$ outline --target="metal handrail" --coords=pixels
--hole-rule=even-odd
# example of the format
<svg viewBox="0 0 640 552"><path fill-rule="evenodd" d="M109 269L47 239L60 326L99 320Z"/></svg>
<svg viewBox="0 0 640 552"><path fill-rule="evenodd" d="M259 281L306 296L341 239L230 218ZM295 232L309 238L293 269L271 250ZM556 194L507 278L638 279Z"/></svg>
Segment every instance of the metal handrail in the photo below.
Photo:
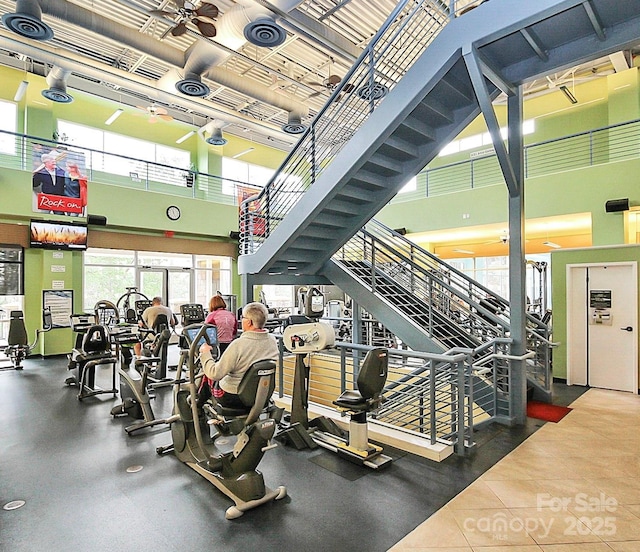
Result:
<svg viewBox="0 0 640 552"><path fill-rule="evenodd" d="M382 300L401 312L446 348L457 347L476 347L495 338L506 337L510 330L510 307L509 302L460 271L446 264L437 257L379 222L372 220L331 258ZM527 364L527 374L546 389L550 390L550 328L536 317L526 313L526 348L535 352L535 361ZM411 304L404 304L399 299L411 297ZM398 301L394 301L394 291L398 296Z"/></svg>
<svg viewBox="0 0 640 552"><path fill-rule="evenodd" d="M472 386L471 366L468 353L435 354L394 349L387 349L389 363L387 383L383 391L385 399L383 406L370 416L370 424L394 429L418 438L425 438L430 444L445 443L453 446L458 454L463 455L473 441L473 428L478 415L473 413L473 398L469 391ZM318 368L324 373L317 382L312 375L309 385L309 404L330 407L334 396L348 389L353 389L364 353L374 347L342 342L336 342L335 349L312 353L309 357L309 365L314 366L317 358ZM294 364L287 354L281 361L278 393L282 398L292 386ZM427 376L398 382L412 367L421 369ZM486 421L492 414L481 417Z"/></svg>
<svg viewBox="0 0 640 552"><path fill-rule="evenodd" d="M640 157L637 136L640 131L640 119L635 119L630 121L619 123L561 137L528 144L524 147L525 177L529 178L612 162L617 162ZM409 193L396 196L393 201L398 202L415 200L416 196L428 197L493 185L505 184L496 155L488 155L481 157L455 162L440 166L428 167L419 173L417 177L424 177L426 188L424 192Z"/></svg>
<svg viewBox="0 0 640 552"><path fill-rule="evenodd" d="M40 156L45 150L58 152L59 156L73 158L91 182L134 188L180 196L211 200L221 204L238 205L240 193L252 195L261 187L233 179L157 162L148 161L129 156L63 142L58 142L30 135L0 130L0 141L14 141L13 152L0 152L0 166L13 169L31 172L40 164ZM128 174L114 171L114 165L120 165L131 170ZM230 193L223 193L223 183L230 188ZM187 179L188 175L194 179L190 184Z"/></svg>
<svg viewBox="0 0 640 552"><path fill-rule="evenodd" d="M240 254L254 254L264 241L317 179L348 141L368 118L445 25L455 5L452 1L450 7L438 0L401 0L334 91L268 184L257 195L242 202L240 210Z"/></svg>

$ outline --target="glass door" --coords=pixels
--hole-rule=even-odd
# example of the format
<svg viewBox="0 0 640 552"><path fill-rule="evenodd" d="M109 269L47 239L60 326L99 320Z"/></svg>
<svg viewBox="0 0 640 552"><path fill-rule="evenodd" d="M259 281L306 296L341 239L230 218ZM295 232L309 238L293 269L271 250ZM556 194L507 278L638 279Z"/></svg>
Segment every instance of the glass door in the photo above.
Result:
<svg viewBox="0 0 640 552"><path fill-rule="evenodd" d="M166 305L168 296L167 289L167 283L168 281L166 269L146 268L140 269L138 274L139 280L139 291L145 295L151 300L155 297L161 297L164 305Z"/></svg>
<svg viewBox="0 0 640 552"><path fill-rule="evenodd" d="M168 269L168 300L167 304L177 316L179 322L181 322L180 316L180 309L181 305L193 303L192 294L193 270L187 269Z"/></svg>
<svg viewBox="0 0 640 552"><path fill-rule="evenodd" d="M163 304L169 306L179 321L180 305L192 303L192 276L193 270L186 268L177 269L155 268L142 268L139 272L140 291L146 295L149 299L158 296L162 298Z"/></svg>

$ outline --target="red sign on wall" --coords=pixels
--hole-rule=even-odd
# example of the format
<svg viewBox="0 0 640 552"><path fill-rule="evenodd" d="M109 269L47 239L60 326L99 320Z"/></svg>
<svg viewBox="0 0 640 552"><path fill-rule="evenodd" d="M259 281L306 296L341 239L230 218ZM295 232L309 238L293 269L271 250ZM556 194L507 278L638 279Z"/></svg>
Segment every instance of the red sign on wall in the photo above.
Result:
<svg viewBox="0 0 640 552"><path fill-rule="evenodd" d="M76 213L81 214L83 211L82 199L63 196L45 194L43 193L37 193L37 209L48 211L57 211L69 213Z"/></svg>

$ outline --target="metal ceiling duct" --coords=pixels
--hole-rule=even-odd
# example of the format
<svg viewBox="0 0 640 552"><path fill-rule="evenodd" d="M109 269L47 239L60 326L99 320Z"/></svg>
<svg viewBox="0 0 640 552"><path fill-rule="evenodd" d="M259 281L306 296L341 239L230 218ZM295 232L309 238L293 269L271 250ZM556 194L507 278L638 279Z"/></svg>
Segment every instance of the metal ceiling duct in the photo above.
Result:
<svg viewBox="0 0 640 552"><path fill-rule="evenodd" d="M25 43L10 33L0 29L0 47L16 52L52 65L62 64L78 75L84 75L99 81L107 81L114 85L151 97L167 105L173 104L188 110L195 110L212 117L220 118L245 128L253 129L260 133L277 133L282 129L266 121L260 121L231 110L222 106L218 106L198 98L187 98L176 93L166 92L158 89L155 82L142 76L96 62L84 59L79 55L68 52L64 52L44 42L37 42Z"/></svg>
<svg viewBox="0 0 640 552"><path fill-rule="evenodd" d="M42 12L38 0L16 0L16 13L7 13L2 16L2 22L8 29L24 37L36 40L48 40L54 37L54 31L46 24L42 21L41 16Z"/></svg>
<svg viewBox="0 0 640 552"><path fill-rule="evenodd" d="M301 123L301 119L299 115L290 112L288 115L288 120L287 124L283 125L282 129L285 133L292 134L300 134L306 131L308 127Z"/></svg>
<svg viewBox="0 0 640 552"><path fill-rule="evenodd" d="M198 134L209 144L215 146L224 146L228 142L226 138L222 135L222 130L220 126L216 126L215 121L210 121L205 125L198 129Z"/></svg>
<svg viewBox="0 0 640 552"><path fill-rule="evenodd" d="M198 40L184 53L136 30L122 25L65 0L18 0L29 3L28 7L34 12L41 8L43 13L62 20L115 41L161 60L182 70L171 71L159 81L159 88L169 91L169 85L189 96L201 97L209 93L209 88L201 81L201 76L206 69L219 64L227 58L229 54L209 40ZM232 80L231 75L236 75L228 71L223 72L218 71L218 75L224 82L213 79L220 84L231 88L262 102L275 106L286 111L296 113L303 117L308 114L308 107L284 94L279 94L249 79L240 77ZM236 49L246 42L238 23L247 11L256 17L264 15L268 10L255 5L249 0L243 0L251 6L236 5L219 19L216 40L228 48ZM287 9L300 4L300 0L290 1L282 7ZM228 78L223 77L228 72Z"/></svg>
<svg viewBox="0 0 640 552"><path fill-rule="evenodd" d="M60 103L71 103L75 99L66 91L68 79L72 72L55 65L54 65L47 76L46 81L50 89L46 89L41 92L42 96L52 101Z"/></svg>
<svg viewBox="0 0 640 552"><path fill-rule="evenodd" d="M206 140L207 143L216 146L223 146L227 143L227 139L223 138L222 131L220 128L215 128L210 136Z"/></svg>
<svg viewBox="0 0 640 552"><path fill-rule="evenodd" d="M217 20L216 26L217 30L215 41L198 40L186 51L183 68L183 77L179 80L175 81L174 85L178 91L194 96L206 96L210 91L208 87L202 83L201 76L209 69L221 64L229 57L228 52L216 46L216 42L233 51L239 50L251 36L251 42L259 46L272 47L280 44L286 39L286 32L272 20L273 14L266 9L253 3L252 0L241 0ZM264 96L263 88L252 84L245 83L241 89L234 89L266 103L270 103ZM300 0L290 1L282 7L289 10L300 4ZM161 85L165 91L169 85L166 81L171 81L174 77L166 74ZM212 78L216 82L229 88L228 78L225 83ZM261 34L265 43L260 44L256 41ZM268 20L278 29L268 27ZM298 107L290 107L285 109L299 111ZM248 92L247 85L252 88L254 92ZM279 34L279 38L274 37Z"/></svg>

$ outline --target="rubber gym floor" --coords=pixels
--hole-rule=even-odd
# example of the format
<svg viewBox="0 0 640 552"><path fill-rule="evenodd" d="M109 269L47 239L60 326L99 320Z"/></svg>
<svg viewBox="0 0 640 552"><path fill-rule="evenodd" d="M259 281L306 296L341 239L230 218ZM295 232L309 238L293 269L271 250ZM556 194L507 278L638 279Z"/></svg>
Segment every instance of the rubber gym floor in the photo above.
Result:
<svg viewBox="0 0 640 552"><path fill-rule="evenodd" d="M283 446L267 452L259 467L268 486L286 485L288 497L260 507L233 521L225 520L224 511L233 503L203 478L171 455L158 456L154 449L171 441L166 425L129 436L122 429L133 421L129 417L112 419L109 409L120 401L108 394L77 401L77 389L63 384L68 374L65 357L27 358L22 371L0 369L0 506L21 499L26 504L17 510L0 510L0 552L151 550L158 552L194 550L330 551L385 552L544 423L530 418L524 427L510 428L495 425L476 433L477 447L466 457L452 456L440 463L386 448L394 460L390 467L379 472L351 464L322 449L300 451ZM161 390L153 405L156 418L171 412L171 389ZM580 390L556 384L555 403L567 405ZM98 382L107 384L110 375L107 368L98 368ZM137 473L126 472L131 466L143 466Z"/></svg>

